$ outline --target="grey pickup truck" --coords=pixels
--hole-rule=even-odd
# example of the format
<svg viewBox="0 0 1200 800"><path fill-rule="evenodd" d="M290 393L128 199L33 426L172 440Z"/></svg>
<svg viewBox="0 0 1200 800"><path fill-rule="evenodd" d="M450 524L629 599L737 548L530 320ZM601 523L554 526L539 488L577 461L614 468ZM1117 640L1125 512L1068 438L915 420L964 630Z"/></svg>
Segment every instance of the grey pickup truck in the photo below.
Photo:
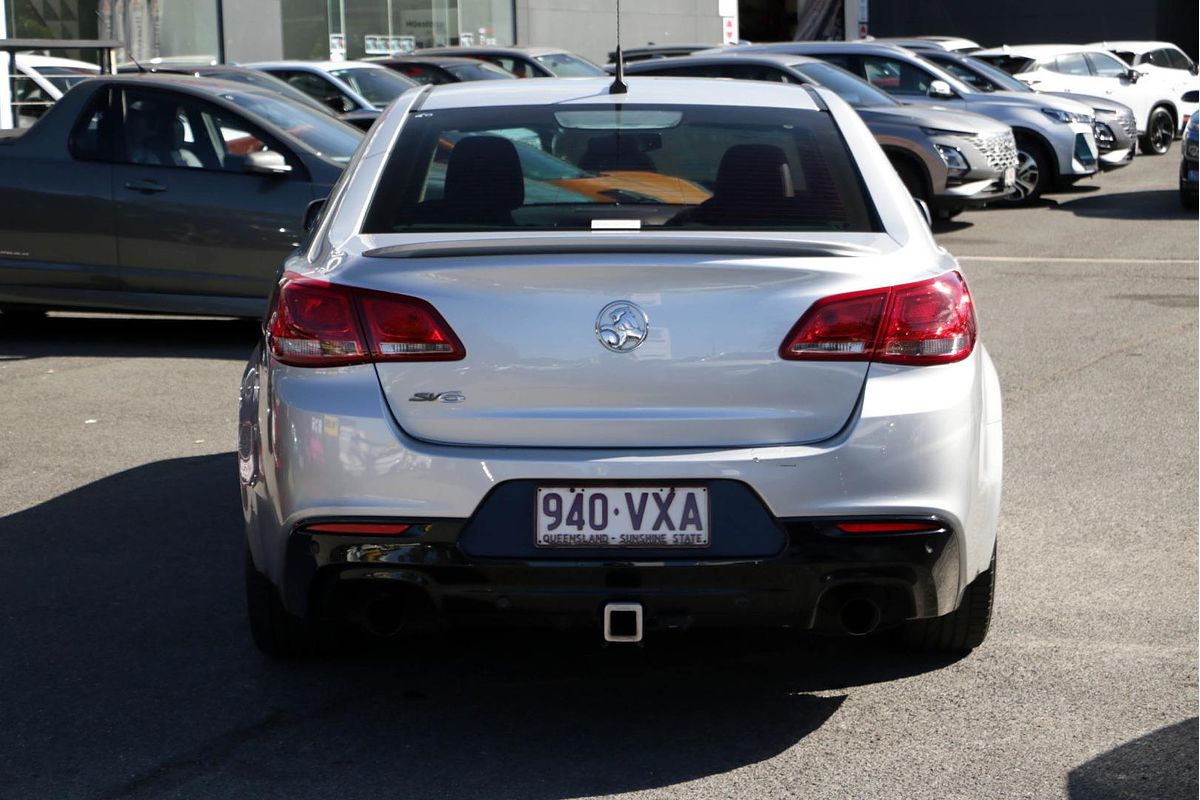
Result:
<svg viewBox="0 0 1200 800"><path fill-rule="evenodd" d="M306 208L327 194L360 142L362 132L329 116L252 86L183 76L135 75L92 78L73 88L29 130L0 133L0 313L13 317L57 309L74 309L261 317L282 260L301 241Z"/></svg>

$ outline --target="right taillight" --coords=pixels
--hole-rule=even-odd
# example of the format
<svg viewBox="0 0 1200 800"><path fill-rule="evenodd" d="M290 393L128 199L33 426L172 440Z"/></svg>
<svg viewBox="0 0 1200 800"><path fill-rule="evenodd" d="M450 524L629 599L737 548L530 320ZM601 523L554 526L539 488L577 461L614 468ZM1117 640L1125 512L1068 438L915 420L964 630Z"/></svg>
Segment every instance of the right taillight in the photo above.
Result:
<svg viewBox="0 0 1200 800"><path fill-rule="evenodd" d="M267 343L274 357L283 363L295 366L339 366L377 361L422 361L463 359L466 351L448 324L430 304L417 298L352 288L309 277L285 274L271 302L266 325Z"/></svg>
<svg viewBox="0 0 1200 800"><path fill-rule="evenodd" d="M976 322L970 294L963 277L956 271L923 281L887 288L826 297L813 304L792 329L780 349L780 357L789 360L834 360L871 361L911 365L928 365L955 362L967 357L972 352L976 337Z"/></svg>

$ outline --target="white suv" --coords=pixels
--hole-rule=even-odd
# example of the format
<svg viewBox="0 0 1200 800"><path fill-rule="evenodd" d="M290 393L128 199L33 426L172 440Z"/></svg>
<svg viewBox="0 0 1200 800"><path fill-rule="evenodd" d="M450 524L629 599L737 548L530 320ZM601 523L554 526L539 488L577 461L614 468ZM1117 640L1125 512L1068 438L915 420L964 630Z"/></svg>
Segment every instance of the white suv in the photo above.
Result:
<svg viewBox="0 0 1200 800"><path fill-rule="evenodd" d="M1197 78L1197 64L1176 46L1168 42L1154 41L1111 41L1095 43L1089 46L1107 50L1131 65L1141 73L1167 81L1174 89L1177 105L1182 113L1179 121L1182 128L1197 109L1196 99L1185 99L1184 94L1195 91L1200 84Z"/></svg>
<svg viewBox="0 0 1200 800"><path fill-rule="evenodd" d="M1163 154L1168 151L1183 115L1176 100L1178 95L1167 80L1135 70L1130 65L1103 49L1081 45L1007 45L1003 47L976 52L973 56L1004 69L1036 90L1050 92L1070 92L1096 96L1107 96L1133 109L1137 124L1140 151L1149 154Z"/></svg>

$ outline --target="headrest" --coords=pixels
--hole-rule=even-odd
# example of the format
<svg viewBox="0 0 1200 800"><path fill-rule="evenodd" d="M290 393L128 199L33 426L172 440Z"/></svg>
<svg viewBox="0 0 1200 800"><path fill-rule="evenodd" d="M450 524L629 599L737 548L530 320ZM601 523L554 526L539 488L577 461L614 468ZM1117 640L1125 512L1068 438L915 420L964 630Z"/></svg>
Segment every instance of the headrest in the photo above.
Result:
<svg viewBox="0 0 1200 800"><path fill-rule="evenodd" d="M721 202L746 202L755 203L772 202L795 196L790 167L782 149L775 145L755 144L739 144L728 148L722 158L718 169L715 196Z"/></svg>
<svg viewBox="0 0 1200 800"><path fill-rule="evenodd" d="M513 143L506 138L495 136L469 136L458 141L451 151L446 170L444 200L449 205L468 207L479 213L508 212L521 206L524 201L524 178L518 154Z"/></svg>

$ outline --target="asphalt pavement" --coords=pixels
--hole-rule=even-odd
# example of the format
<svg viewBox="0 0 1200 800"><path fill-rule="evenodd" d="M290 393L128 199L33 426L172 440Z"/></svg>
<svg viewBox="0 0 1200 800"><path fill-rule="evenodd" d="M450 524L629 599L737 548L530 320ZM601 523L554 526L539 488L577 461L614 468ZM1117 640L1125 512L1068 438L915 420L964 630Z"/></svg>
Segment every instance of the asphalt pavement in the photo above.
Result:
<svg viewBox="0 0 1200 800"><path fill-rule="evenodd" d="M995 625L985 646L962 659L901 656L880 642L752 633L663 637L638 648L602 648L595 636L495 633L418 638L333 660L299 664L267 661L254 650L243 620L240 512L234 455L238 380L256 330L244 322L56 314L41 325L15 330L0 318L0 800L32 798L531 798L1037 798L1170 800L1197 797L1197 217L1181 211L1175 193L1178 146L1165 158L1146 158L1030 208L970 211L938 231L938 239L962 260L1004 388L1006 466Z"/></svg>

